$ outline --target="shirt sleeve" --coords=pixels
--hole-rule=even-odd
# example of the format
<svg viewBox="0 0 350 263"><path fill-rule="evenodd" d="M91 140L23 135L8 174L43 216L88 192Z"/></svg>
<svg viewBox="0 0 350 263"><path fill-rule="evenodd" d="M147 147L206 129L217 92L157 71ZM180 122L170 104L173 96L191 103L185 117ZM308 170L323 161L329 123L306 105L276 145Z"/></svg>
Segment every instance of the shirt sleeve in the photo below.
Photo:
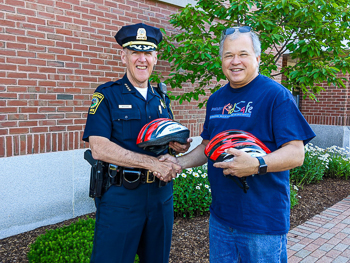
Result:
<svg viewBox="0 0 350 263"><path fill-rule="evenodd" d="M313 138L315 137L315 134L297 107L295 103L293 98L288 98L276 107L273 112L273 135L274 133L277 148L281 147L285 143L295 140L301 140L306 144Z"/></svg>
<svg viewBox="0 0 350 263"><path fill-rule="evenodd" d="M92 103L89 109L85 128L83 138L84 141L89 142L89 136L101 136L110 139L112 132L112 121L110 109L108 100L105 96L102 91L95 91L94 95L93 93Z"/></svg>

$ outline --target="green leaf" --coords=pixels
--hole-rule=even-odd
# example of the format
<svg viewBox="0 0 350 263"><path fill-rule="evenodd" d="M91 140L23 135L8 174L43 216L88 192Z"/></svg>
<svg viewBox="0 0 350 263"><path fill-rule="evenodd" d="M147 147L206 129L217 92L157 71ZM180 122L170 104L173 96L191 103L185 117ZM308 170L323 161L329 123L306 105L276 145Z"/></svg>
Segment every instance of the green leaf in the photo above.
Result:
<svg viewBox="0 0 350 263"><path fill-rule="evenodd" d="M349 60L346 49L350 48L350 42L344 44L344 39L350 39L349 12L348 2L331 0L325 2L321 0L256 1L244 0L240 1L208 0L200 0L194 6L187 6L178 13L171 16L170 24L179 31L172 36L168 32L160 46L159 56L164 60L170 61L172 74L168 77L172 87L181 89L184 83L193 83L199 89L188 91L181 90L181 95L177 99L189 101L200 98L213 83L226 79L222 72L219 51L219 46L222 29L239 25L249 25L259 33L262 49L260 72L267 76L273 76L281 57L288 51L290 58L297 62L281 70L289 78L283 82L289 90L296 86L300 86L304 94L309 95L312 99L321 89L321 83L326 81L339 87L344 87L336 73L342 71L345 75L350 73ZM331 68L336 67L339 71L335 71ZM198 101L200 107L205 105ZM210 89L211 93L216 89ZM327 67L327 71L323 71Z"/></svg>

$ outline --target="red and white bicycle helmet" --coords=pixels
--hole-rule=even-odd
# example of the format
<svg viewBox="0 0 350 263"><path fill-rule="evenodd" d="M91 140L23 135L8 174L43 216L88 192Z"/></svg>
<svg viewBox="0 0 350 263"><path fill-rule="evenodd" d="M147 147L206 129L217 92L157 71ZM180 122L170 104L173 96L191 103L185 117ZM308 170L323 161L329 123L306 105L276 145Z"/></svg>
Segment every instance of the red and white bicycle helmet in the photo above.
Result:
<svg viewBox="0 0 350 263"><path fill-rule="evenodd" d="M234 156L225 152L225 149L234 148L245 152L249 154L254 157L263 156L271 152L260 140L250 133L244 131L238 130L228 130L220 133L213 137L208 144L205 149L205 155L211 160L215 162L231 161Z"/></svg>
<svg viewBox="0 0 350 263"><path fill-rule="evenodd" d="M143 126L139 133L136 143L139 147L145 150L153 152L159 154L168 148L169 142L174 141L184 144L187 143L190 133L189 129L178 122L170 119L164 118L159 118L150 122Z"/></svg>

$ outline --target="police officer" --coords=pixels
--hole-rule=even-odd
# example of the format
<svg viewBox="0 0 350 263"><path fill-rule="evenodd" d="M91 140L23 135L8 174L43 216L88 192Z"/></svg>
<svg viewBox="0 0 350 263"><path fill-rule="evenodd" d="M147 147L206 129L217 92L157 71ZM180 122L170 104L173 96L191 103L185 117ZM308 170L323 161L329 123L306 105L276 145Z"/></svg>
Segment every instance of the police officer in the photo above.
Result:
<svg viewBox="0 0 350 263"><path fill-rule="evenodd" d="M140 23L134 25L124 26L119 30L115 37L118 44L123 47L121 54L121 60L126 66L126 73L123 78L113 82L108 82L98 87L93 95L92 103L89 109L83 140L89 143L94 159L118 166L117 171L121 183L112 184L100 198L95 198L96 216L95 232L91 262L102 263L133 263L137 253L141 262L154 263L163 263L168 262L172 235L173 215L172 179L182 169L179 165L168 162L159 162L155 155L136 146L137 135L145 124L157 118L173 118L169 99L162 96L148 81L157 60L156 46L162 41L162 35L159 29L145 24ZM183 145L175 142L169 144L178 153L187 151L192 140L188 138L188 143Z"/></svg>

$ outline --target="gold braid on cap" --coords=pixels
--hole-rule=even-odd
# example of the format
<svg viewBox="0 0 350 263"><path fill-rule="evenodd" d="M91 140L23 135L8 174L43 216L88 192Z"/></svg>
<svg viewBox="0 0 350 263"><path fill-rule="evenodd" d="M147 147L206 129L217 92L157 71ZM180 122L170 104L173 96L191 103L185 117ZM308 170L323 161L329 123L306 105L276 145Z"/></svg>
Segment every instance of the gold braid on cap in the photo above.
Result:
<svg viewBox="0 0 350 263"><path fill-rule="evenodd" d="M122 45L123 48L131 45L146 45L151 46L155 48L157 48L157 44L156 46L154 43L146 41L130 41Z"/></svg>

